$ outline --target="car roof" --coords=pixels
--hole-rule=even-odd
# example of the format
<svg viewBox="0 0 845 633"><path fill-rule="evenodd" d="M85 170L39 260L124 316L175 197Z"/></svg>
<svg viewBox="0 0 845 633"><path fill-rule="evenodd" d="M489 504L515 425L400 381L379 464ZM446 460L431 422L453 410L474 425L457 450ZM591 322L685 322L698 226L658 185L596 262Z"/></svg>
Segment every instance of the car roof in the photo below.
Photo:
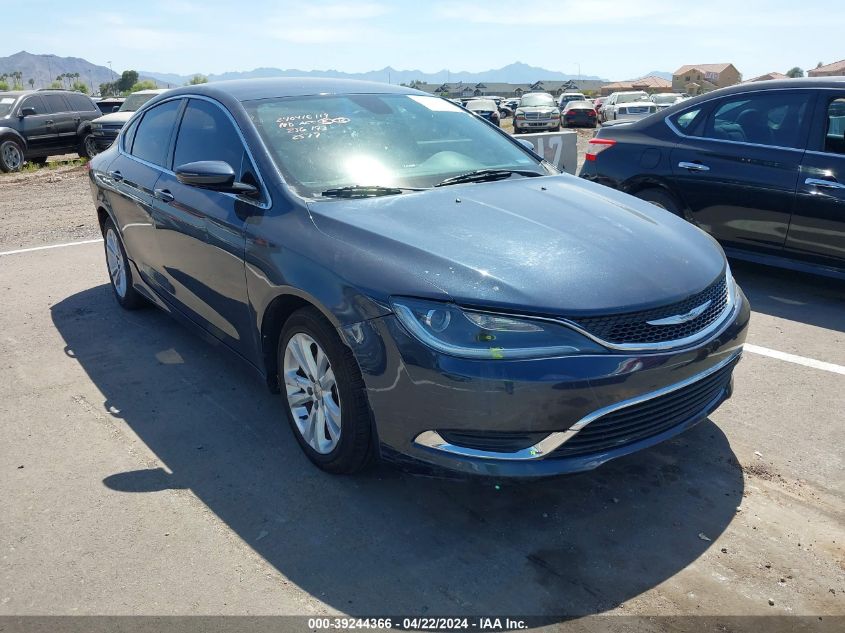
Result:
<svg viewBox="0 0 845 633"><path fill-rule="evenodd" d="M222 81L182 87L168 91L168 97L184 94L195 94L204 95L214 98L229 97L239 101L246 101L277 97L289 97L340 94L407 94L433 96L428 93L402 86L375 82L341 79L293 77L289 78L263 78Z"/></svg>

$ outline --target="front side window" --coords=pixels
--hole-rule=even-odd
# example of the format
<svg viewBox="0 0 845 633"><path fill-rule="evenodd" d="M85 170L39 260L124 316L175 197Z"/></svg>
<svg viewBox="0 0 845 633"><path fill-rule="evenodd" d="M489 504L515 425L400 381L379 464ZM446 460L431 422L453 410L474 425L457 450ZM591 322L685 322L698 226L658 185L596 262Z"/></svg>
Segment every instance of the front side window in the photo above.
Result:
<svg viewBox="0 0 845 633"><path fill-rule="evenodd" d="M432 186L449 177L482 169L530 170L544 176L549 173L534 156L504 135L462 108L446 100L430 96L391 94L352 95L275 98L245 102L244 106L287 182L302 195L318 197L324 190L355 185L422 188Z"/></svg>
<svg viewBox="0 0 845 633"><path fill-rule="evenodd" d="M159 166L166 166L168 149L177 114L181 105L181 100L177 99L153 107L144 114L135 134L131 152L133 156Z"/></svg>
<svg viewBox="0 0 845 633"><path fill-rule="evenodd" d="M232 123L220 107L203 100L191 99L186 107L179 130L174 155L174 166L199 161L222 161L227 163L237 172L240 167L243 151L242 143Z"/></svg>
<svg viewBox="0 0 845 633"><path fill-rule="evenodd" d="M845 97L840 97L830 101L827 110L827 124L824 148L826 152L840 154L845 154Z"/></svg>
<svg viewBox="0 0 845 633"><path fill-rule="evenodd" d="M46 106L40 96L36 95L31 95L21 100L19 111L25 108L30 108L34 109L37 115L42 115L47 114Z"/></svg>
<svg viewBox="0 0 845 633"><path fill-rule="evenodd" d="M719 102L708 117L704 127L703 136L709 138L800 149L802 145L802 133L807 121L811 96L809 92L797 93L788 93L773 91L767 91L756 94L747 94L726 98Z"/></svg>

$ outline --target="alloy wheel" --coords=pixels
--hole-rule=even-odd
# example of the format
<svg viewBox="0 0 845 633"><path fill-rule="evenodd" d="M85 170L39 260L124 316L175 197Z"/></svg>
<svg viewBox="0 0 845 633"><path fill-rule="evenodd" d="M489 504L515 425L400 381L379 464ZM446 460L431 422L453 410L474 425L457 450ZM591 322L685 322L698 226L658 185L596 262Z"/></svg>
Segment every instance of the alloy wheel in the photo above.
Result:
<svg viewBox="0 0 845 633"><path fill-rule="evenodd" d="M297 333L290 338L285 349L283 366L283 376L289 408L297 429L307 444L316 452L324 455L333 451L339 442L341 433L341 404L335 375L328 357L318 343L309 334Z"/></svg>
<svg viewBox="0 0 845 633"><path fill-rule="evenodd" d="M23 165L23 155L19 146L15 143L11 141L7 141L0 145L0 153L2 153L3 161L10 171L16 171Z"/></svg>
<svg viewBox="0 0 845 633"><path fill-rule="evenodd" d="M106 234L106 248L108 268L112 284L119 297L125 298L127 290L127 280L125 263L122 251L116 234L114 230L109 228Z"/></svg>

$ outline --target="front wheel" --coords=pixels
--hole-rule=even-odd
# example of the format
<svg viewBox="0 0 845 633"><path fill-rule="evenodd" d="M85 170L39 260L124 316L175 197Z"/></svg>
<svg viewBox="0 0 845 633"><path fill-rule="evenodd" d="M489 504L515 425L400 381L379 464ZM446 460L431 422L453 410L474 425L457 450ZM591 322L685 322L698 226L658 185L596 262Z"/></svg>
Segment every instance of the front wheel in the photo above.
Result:
<svg viewBox="0 0 845 633"><path fill-rule="evenodd" d="M12 172L20 170L24 162L24 151L20 144L16 141L11 139L0 141L0 171L7 172Z"/></svg>
<svg viewBox="0 0 845 633"><path fill-rule="evenodd" d="M314 464L325 471L337 474L349 474L360 471L368 465L373 451L372 424L363 379L351 350L343 343L330 323L314 308L304 308L294 313L286 322L279 342L278 355L279 386L286 400L285 412L295 436L302 449Z"/></svg>

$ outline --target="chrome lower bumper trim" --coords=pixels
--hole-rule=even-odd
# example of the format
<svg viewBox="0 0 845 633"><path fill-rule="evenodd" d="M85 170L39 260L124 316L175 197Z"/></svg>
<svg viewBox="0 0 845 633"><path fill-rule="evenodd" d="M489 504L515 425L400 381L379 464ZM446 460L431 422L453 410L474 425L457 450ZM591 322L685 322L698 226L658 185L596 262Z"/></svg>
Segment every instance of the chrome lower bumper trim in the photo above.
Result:
<svg viewBox="0 0 845 633"><path fill-rule="evenodd" d="M514 452L504 452L488 451L458 446L449 443L435 430L424 431L415 438L414 443L420 446L464 457L498 460L519 461L537 460L553 452L568 441L593 421L611 413L667 394L697 382L718 371L727 365L739 359L743 350L739 348L726 358L710 368L691 377L658 390L615 403L599 409L582 418L565 431L553 432L533 446Z"/></svg>

